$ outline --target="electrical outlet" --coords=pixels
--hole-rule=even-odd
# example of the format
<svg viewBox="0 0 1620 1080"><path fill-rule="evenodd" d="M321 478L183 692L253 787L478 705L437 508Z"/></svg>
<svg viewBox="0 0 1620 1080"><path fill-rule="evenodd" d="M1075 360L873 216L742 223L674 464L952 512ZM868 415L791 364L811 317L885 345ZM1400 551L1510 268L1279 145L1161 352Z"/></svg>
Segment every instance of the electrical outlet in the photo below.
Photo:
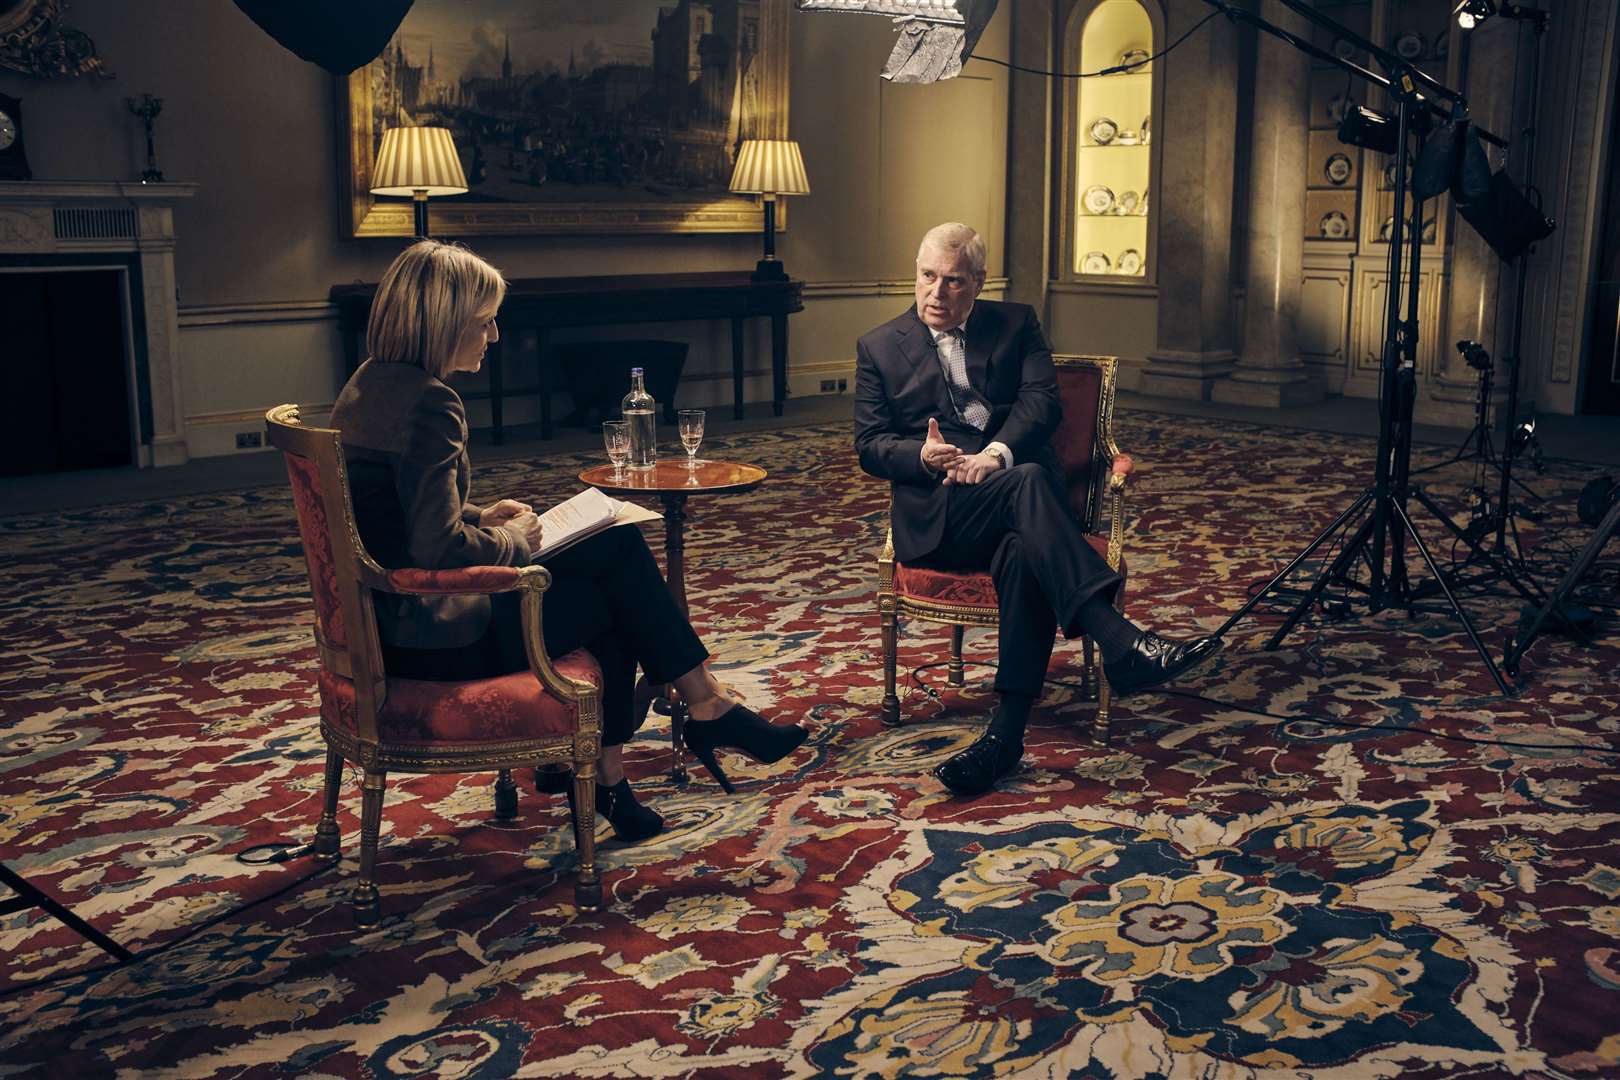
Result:
<svg viewBox="0 0 1620 1080"><path fill-rule="evenodd" d="M237 432L235 436L235 445L237 449L250 449L262 447L262 432L256 431L247 431L245 432Z"/></svg>
<svg viewBox="0 0 1620 1080"><path fill-rule="evenodd" d="M820 393L833 393L835 390L836 382L832 379L823 379L820 383Z"/></svg>
<svg viewBox="0 0 1620 1080"><path fill-rule="evenodd" d="M840 394L847 390L847 378L839 378L837 381L837 390Z"/></svg>

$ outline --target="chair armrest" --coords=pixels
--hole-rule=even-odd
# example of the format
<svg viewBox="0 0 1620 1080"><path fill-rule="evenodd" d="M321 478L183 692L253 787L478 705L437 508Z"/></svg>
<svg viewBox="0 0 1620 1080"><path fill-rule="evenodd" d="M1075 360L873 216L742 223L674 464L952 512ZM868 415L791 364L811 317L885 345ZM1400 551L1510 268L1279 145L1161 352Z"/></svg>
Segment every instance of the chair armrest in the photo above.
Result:
<svg viewBox="0 0 1620 1080"><path fill-rule="evenodd" d="M520 567L487 565L450 569L403 568L386 571L383 583L368 582L371 587L397 594L432 596L502 593L518 589L521 576Z"/></svg>
<svg viewBox="0 0 1620 1080"><path fill-rule="evenodd" d="M597 697L597 689L589 683L570 679L557 670L545 647L543 631L543 597L551 582L550 572L544 567L532 564L516 569L521 593L521 613L524 644L531 669L544 688L556 697L574 702L584 713L587 699ZM590 710L596 717L595 725L600 723L599 702ZM594 744L586 748L593 757L601 748ZM592 726L592 740L599 734L599 728Z"/></svg>
<svg viewBox="0 0 1620 1080"><path fill-rule="evenodd" d="M1134 461L1128 454L1118 453L1113 459L1107 481L1108 499L1110 504L1109 517L1109 534L1106 559L1109 566L1117 571L1121 565L1126 514L1125 501L1127 478L1134 468Z"/></svg>
<svg viewBox="0 0 1620 1080"><path fill-rule="evenodd" d="M1112 462L1107 482L1110 491L1118 490L1123 488L1129 475L1134 470L1134 460L1127 454L1122 453L1115 456Z"/></svg>

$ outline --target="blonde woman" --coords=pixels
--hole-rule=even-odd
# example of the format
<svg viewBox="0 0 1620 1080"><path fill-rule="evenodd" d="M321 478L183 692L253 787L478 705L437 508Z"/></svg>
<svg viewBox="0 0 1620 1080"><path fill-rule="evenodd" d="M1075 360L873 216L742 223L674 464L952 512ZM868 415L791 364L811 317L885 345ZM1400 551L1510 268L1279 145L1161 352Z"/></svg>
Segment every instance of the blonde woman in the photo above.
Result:
<svg viewBox="0 0 1620 1080"><path fill-rule="evenodd" d="M359 531L368 549L384 567L452 568L479 565L522 565L541 544L541 524L529 505L509 498L484 506L470 502L466 412L448 378L478 370L489 344L500 339L496 317L507 288L500 271L460 245L422 239L400 255L384 274L372 306L366 341L368 358L343 388L332 411L332 425L341 431ZM690 710L686 742L722 784L727 783L714 761L714 749L730 746L769 763L798 747L807 733L796 725L773 725L733 699L705 668L707 651L671 598L639 529L611 528L542 560L554 577L542 617L544 641L551 656L586 647L603 667L603 750L596 806L626 843L646 839L662 830L661 816L638 803L623 772L622 746L646 718L646 697L636 701L635 675L638 664L652 683L673 683ZM496 676L527 668L517 595L409 597L378 594L375 605L388 673L415 679L461 680Z"/></svg>

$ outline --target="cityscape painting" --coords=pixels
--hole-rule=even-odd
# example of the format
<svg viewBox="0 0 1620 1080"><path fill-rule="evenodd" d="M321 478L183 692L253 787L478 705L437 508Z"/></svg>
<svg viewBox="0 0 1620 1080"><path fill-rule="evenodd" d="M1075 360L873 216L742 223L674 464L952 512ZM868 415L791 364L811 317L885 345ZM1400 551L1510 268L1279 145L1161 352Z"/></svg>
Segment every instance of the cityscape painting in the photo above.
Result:
<svg viewBox="0 0 1620 1080"><path fill-rule="evenodd" d="M787 138L786 0L417 0L382 55L344 80L339 114L345 124L348 229L353 236L409 235L412 230L409 201L377 198L369 193L371 170L383 132L394 126L441 126L451 129L470 189L465 196L436 199L430 204L434 234L758 231L762 212L753 198L728 192L736 150L745 138Z"/></svg>

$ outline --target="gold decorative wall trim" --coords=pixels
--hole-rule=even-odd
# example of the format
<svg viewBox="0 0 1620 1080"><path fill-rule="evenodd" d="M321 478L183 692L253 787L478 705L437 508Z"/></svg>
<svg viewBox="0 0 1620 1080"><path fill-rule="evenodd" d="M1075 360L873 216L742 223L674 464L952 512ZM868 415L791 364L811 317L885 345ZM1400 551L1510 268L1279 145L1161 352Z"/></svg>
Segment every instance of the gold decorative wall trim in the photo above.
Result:
<svg viewBox="0 0 1620 1080"><path fill-rule="evenodd" d="M806 282L804 290L805 296L824 297L870 296L887 295L914 295L915 281L908 279L899 279L859 281L826 281ZM1010 280L1004 276L986 277L984 293L1004 293Z"/></svg>
<svg viewBox="0 0 1620 1080"><path fill-rule="evenodd" d="M335 321L338 316L337 307L326 300L308 300L200 306L182 306L179 310L179 325L183 328L248 324Z"/></svg>

